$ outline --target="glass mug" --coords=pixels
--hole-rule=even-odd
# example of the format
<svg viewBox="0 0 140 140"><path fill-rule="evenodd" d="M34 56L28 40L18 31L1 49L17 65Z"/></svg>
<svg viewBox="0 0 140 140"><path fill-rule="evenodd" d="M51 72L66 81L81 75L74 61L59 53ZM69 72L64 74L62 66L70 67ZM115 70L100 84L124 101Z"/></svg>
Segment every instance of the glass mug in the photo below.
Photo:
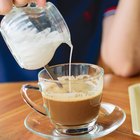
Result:
<svg viewBox="0 0 140 140"><path fill-rule="evenodd" d="M35 87L31 85L23 85L22 90L21 89L22 96L25 102L36 111L48 117L49 117L55 128L58 133L68 134L73 135L78 134L82 134L90 131L94 129L94 126L98 117L102 96L103 82L103 78L104 72L102 68L98 66L90 64L82 63L72 63L71 66L71 75L69 78L69 64L62 64L54 66L51 67L51 69L57 77L59 81L62 85L62 87L58 86L57 81L50 79L49 75L47 73L44 69L39 72L38 77L38 87ZM29 96L30 93L29 90L39 90L42 95L43 102L43 106L41 107L34 102L33 102Z"/></svg>
<svg viewBox="0 0 140 140"><path fill-rule="evenodd" d="M48 64L48 63L52 58L54 54L56 49L58 48L60 44L64 43L71 44L70 41L71 39L69 30L65 21L60 13L53 3L49 2L47 2L45 7L44 8L36 7L38 6L34 3L30 3L27 7L18 8L14 7L6 16L5 15L1 22L1 28L0 26L1 33L9 49L17 62L20 66L20 67L31 70L41 68Z"/></svg>

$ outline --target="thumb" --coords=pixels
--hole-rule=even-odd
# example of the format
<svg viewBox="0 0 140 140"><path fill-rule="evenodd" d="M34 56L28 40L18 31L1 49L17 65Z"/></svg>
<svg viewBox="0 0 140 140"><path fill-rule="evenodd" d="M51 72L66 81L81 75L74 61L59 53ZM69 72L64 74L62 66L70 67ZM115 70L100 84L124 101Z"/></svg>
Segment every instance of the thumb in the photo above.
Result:
<svg viewBox="0 0 140 140"><path fill-rule="evenodd" d="M12 0L0 0L0 15L3 15L7 13L11 10L13 5Z"/></svg>
<svg viewBox="0 0 140 140"><path fill-rule="evenodd" d="M46 0L37 0L37 3L39 7L45 7L46 3Z"/></svg>

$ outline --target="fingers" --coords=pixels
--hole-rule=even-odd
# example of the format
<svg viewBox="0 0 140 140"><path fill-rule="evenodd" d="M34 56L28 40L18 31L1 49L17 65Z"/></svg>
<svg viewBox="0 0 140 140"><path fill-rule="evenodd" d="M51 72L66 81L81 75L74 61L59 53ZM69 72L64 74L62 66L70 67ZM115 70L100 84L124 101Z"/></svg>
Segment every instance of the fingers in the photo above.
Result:
<svg viewBox="0 0 140 140"><path fill-rule="evenodd" d="M13 4L19 7L22 6L26 5L30 0L0 0L0 15L5 15L6 14L12 9L13 5ZM36 0L39 7L45 7L46 3L46 0Z"/></svg>
<svg viewBox="0 0 140 140"><path fill-rule="evenodd" d="M27 4L28 2L33 1L35 1L33 0L14 0L14 4L17 6L23 6ZM36 1L37 1L38 6L41 7L45 7L46 3L46 0L35 0Z"/></svg>
<svg viewBox="0 0 140 140"><path fill-rule="evenodd" d="M39 7L45 7L46 3L46 0L37 0L37 3Z"/></svg>
<svg viewBox="0 0 140 140"><path fill-rule="evenodd" d="M12 9L13 5L12 0L0 0L0 15L4 15L10 11Z"/></svg>
<svg viewBox="0 0 140 140"><path fill-rule="evenodd" d="M26 5L29 1L30 0L13 0L14 5L16 5L18 7Z"/></svg>
<svg viewBox="0 0 140 140"><path fill-rule="evenodd" d="M29 0L13 0L15 1L11 0L0 0L0 15L5 15L6 14L13 8L13 4L15 4L17 6L23 6L27 4Z"/></svg>

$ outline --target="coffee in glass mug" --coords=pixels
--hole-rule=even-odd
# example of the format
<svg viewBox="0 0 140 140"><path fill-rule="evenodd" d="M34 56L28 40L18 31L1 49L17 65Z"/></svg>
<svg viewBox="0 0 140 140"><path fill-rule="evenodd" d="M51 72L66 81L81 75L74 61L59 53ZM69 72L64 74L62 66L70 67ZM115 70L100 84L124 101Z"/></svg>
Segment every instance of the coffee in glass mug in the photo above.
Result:
<svg viewBox="0 0 140 140"><path fill-rule="evenodd" d="M39 78L38 87L39 85L39 91L41 92L43 101L43 111L28 98L28 89L33 87L28 85L24 85L22 88L22 93L24 100L26 100L29 105L35 109L43 114L48 116L58 132L68 134L79 134L88 132L92 130L93 129L99 113L102 96L103 82L103 69L100 67L95 65L83 63L72 63L71 66L71 75L69 75L69 64L64 64L58 65L51 67L51 69L57 77L58 81L56 80L52 80L49 76L45 70L40 71L38 76ZM61 83L62 87L58 86L57 82Z"/></svg>

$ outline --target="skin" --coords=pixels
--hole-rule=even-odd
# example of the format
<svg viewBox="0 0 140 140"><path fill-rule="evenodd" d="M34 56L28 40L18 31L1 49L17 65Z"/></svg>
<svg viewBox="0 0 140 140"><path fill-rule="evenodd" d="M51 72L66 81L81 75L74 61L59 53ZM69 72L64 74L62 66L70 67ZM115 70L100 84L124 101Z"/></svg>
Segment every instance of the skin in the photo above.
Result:
<svg viewBox="0 0 140 140"><path fill-rule="evenodd" d="M108 17L105 17L103 23L103 30L101 46L101 58L104 64L108 67L117 75L125 77L133 76L139 73L140 73L140 38L139 40L140 34L140 0L120 0L116 12L116 14ZM12 8L13 4L17 6L22 6L26 5L29 1L30 0L0 0L0 14L3 15L9 12ZM46 0L36 0L38 5L38 6L42 7L45 6Z"/></svg>
<svg viewBox="0 0 140 140"><path fill-rule="evenodd" d="M107 17L104 19L103 26L103 33L101 49L101 55L102 59L107 66L112 69L112 71L116 74L124 77L128 77L133 76L140 73L140 23L140 0L132 0L128 1L124 0L120 0L117 10L116 14L113 16Z"/></svg>
<svg viewBox="0 0 140 140"><path fill-rule="evenodd" d="M0 0L0 15L5 15L6 14L12 9L13 5L18 6L18 7L23 6L30 2L31 1L37 1L38 6L43 7L45 6L46 0Z"/></svg>

